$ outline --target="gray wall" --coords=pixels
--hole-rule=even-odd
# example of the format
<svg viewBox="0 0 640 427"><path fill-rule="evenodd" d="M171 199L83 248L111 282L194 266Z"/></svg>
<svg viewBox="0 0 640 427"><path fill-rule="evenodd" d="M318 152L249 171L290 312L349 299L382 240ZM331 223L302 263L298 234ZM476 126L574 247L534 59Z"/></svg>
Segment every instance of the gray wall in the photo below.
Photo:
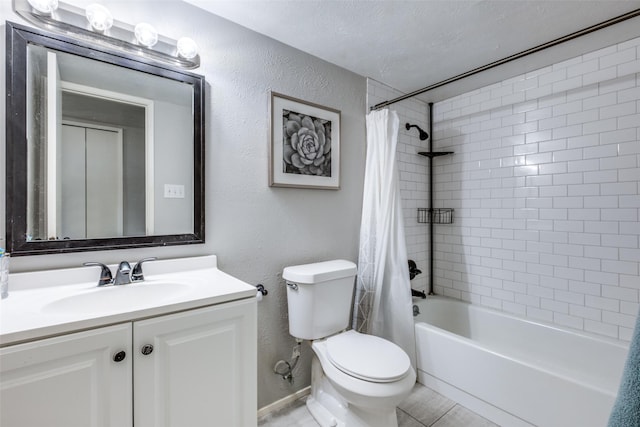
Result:
<svg viewBox="0 0 640 427"><path fill-rule="evenodd" d="M193 144L184 144L185 139L192 138L191 125L193 118L191 108L176 104L156 100L154 104L154 164L169 165L171 167L154 169L154 234L176 234L193 232L193 163L194 155ZM164 198L164 184L184 186L185 198Z"/></svg>
<svg viewBox="0 0 640 427"><path fill-rule="evenodd" d="M294 341L288 334L286 296L281 273L284 266L335 258L356 260L364 173L365 131L364 122L366 83L364 78L178 1L104 1L116 18L132 24L141 21L152 22L161 34L176 39L185 34L195 39L201 48L202 66L197 72L207 78L206 147L206 244L167 248L155 248L13 258L12 271L23 271L76 266L85 261L94 260L111 263L126 259L134 261L147 256L166 258L208 254L218 254L220 269L252 284L263 283L270 293L258 306L258 402L261 407L308 385L310 381L310 348L305 345L293 386L271 372L276 360L289 358ZM339 109L342 113L342 187L340 191L270 188L267 183L269 127L268 116L269 90ZM17 23L25 24L10 8L10 1L1 0L0 16ZM4 240L4 206L0 212L0 234ZM1 190L4 195L4 161L2 161ZM2 55L2 74L6 64ZM3 101L0 112L5 113Z"/></svg>

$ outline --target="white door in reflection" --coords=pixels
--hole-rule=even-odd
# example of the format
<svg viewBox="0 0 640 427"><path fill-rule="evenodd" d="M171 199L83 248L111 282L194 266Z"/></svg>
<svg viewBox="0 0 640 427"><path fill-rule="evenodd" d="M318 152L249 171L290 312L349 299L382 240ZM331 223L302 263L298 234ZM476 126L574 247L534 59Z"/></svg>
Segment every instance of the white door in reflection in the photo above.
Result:
<svg viewBox="0 0 640 427"><path fill-rule="evenodd" d="M62 127L60 166L61 197L57 199L60 204L59 237L64 239L103 238L123 235L123 141L121 129L98 126L91 126L74 123L64 123Z"/></svg>

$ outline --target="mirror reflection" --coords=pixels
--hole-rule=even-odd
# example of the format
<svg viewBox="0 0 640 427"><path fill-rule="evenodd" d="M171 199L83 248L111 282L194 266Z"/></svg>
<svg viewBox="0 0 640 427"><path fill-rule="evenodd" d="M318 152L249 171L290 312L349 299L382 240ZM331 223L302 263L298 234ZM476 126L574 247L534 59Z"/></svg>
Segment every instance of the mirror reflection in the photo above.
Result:
<svg viewBox="0 0 640 427"><path fill-rule="evenodd" d="M199 243L204 242L203 147L204 136L203 105L204 78L151 63L143 59L90 46L64 36L47 34L39 30L8 23L7 49L8 96L7 111L7 243L12 253L17 255L174 244Z"/></svg>
<svg viewBox="0 0 640 427"><path fill-rule="evenodd" d="M133 70L99 62L31 44L28 49L29 110L28 119L28 181L27 240L80 239L193 232L193 146L189 144L175 144L175 141L192 141L192 90L189 85L155 76L143 75ZM155 158L166 159L170 168L154 168Z"/></svg>

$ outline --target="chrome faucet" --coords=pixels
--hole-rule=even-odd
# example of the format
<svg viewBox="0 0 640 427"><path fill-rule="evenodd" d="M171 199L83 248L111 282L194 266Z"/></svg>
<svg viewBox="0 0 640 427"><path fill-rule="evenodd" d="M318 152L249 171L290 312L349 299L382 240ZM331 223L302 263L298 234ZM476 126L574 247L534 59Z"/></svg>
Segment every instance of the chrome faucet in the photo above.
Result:
<svg viewBox="0 0 640 427"><path fill-rule="evenodd" d="M97 286L116 285L125 285L134 282L140 282L144 281L144 277L142 269L142 264L147 261L152 261L158 259L155 257L149 257L138 261L132 269L128 261L121 261L116 271L115 279L113 277L111 271L105 264L97 262L86 262L82 265L89 266L97 266L101 267L100 277Z"/></svg>
<svg viewBox="0 0 640 427"><path fill-rule="evenodd" d="M117 269L115 278L113 282L114 286L127 284L131 283L131 279L130 275L131 271L131 265L126 261L121 261Z"/></svg>
<svg viewBox="0 0 640 427"><path fill-rule="evenodd" d="M109 285L113 283L113 279L111 271L105 264L97 262L86 262L82 264L85 266L101 266L101 271L97 287L98 286L104 286Z"/></svg>
<svg viewBox="0 0 640 427"><path fill-rule="evenodd" d="M148 257L150 258L145 258L137 262L134 267L131 273L131 282L139 282L144 281L144 277L142 269L142 264L147 261L152 261L158 259L155 257Z"/></svg>

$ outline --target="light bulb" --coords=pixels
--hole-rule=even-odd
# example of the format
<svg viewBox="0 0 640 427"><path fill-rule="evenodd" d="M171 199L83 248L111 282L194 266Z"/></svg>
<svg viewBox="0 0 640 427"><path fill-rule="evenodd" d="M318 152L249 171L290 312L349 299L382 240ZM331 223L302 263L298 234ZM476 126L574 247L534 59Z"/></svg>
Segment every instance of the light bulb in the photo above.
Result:
<svg viewBox="0 0 640 427"><path fill-rule="evenodd" d="M177 42L177 49L178 55L186 59L193 59L198 53L198 47L194 40L190 38L186 37L181 37Z"/></svg>
<svg viewBox="0 0 640 427"><path fill-rule="evenodd" d="M107 30L112 27L113 23L113 18L111 14L107 8L99 4L94 4L89 5L86 9L86 16L92 28L95 30L103 32Z"/></svg>
<svg viewBox="0 0 640 427"><path fill-rule="evenodd" d="M135 36L139 44L148 47L152 47L157 43L158 39L158 34L154 27L149 24L145 23L140 23L136 25L134 30Z"/></svg>
<svg viewBox="0 0 640 427"><path fill-rule="evenodd" d="M28 0L28 3L35 9L39 12L44 13L50 14L51 13L58 8L58 0Z"/></svg>

